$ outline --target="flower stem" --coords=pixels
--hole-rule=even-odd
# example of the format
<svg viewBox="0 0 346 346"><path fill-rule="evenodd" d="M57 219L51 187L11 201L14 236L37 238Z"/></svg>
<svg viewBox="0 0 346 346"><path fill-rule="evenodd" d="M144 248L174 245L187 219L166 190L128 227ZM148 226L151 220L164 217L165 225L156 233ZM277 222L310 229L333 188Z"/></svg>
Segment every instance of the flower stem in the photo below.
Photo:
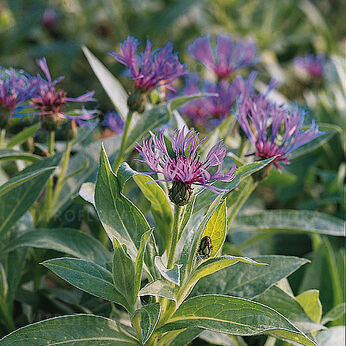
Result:
<svg viewBox="0 0 346 346"><path fill-rule="evenodd" d="M62 164L61 170L55 189L52 202L50 208L50 214L55 206L59 197L64 181L65 176L67 171L68 164L71 152L72 146L72 142L70 141L66 141L66 147L64 157Z"/></svg>
<svg viewBox="0 0 346 346"><path fill-rule="evenodd" d="M245 138L241 138L241 140L237 155L240 159L243 156L247 141L245 140L243 139Z"/></svg>
<svg viewBox="0 0 346 346"><path fill-rule="evenodd" d="M168 269L172 269L174 263L174 259L175 251L178 239L181 211L182 211L182 207L175 205L174 208L174 214L173 223L172 236L171 245L169 250L168 257L167 267Z"/></svg>
<svg viewBox="0 0 346 346"><path fill-rule="evenodd" d="M49 212L52 198L53 182L53 175L51 175L48 181L47 186L46 193L46 197L43 208L43 209L47 211L40 214L44 216L44 226L47 226L49 221ZM48 155L50 156L54 155L55 134L55 131L49 131L48 142Z"/></svg>
<svg viewBox="0 0 346 346"><path fill-rule="evenodd" d="M124 160L123 155L124 155L125 147L127 139L128 133L132 119L133 115L133 111L130 111L129 109L126 120L121 142L118 154L117 155L116 159L113 166L113 171L116 172L121 164Z"/></svg>
<svg viewBox="0 0 346 346"><path fill-rule="evenodd" d="M1 148L3 143L4 143L6 133L6 129L1 129L0 134L0 148Z"/></svg>

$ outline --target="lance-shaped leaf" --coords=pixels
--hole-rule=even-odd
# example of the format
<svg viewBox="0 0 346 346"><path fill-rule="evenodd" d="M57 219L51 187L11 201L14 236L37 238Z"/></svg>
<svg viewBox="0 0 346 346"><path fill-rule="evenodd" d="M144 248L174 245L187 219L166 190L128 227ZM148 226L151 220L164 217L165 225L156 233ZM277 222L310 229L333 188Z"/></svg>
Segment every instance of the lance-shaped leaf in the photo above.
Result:
<svg viewBox="0 0 346 346"><path fill-rule="evenodd" d="M83 46L82 49L89 63L104 89L111 100L116 109L120 112L123 117L126 117L128 112L127 101L127 94L122 85L104 65L92 54L86 46Z"/></svg>
<svg viewBox="0 0 346 346"><path fill-rule="evenodd" d="M16 150L10 149L0 149L0 161L3 160L21 160L25 161L34 162L38 161L42 158L40 156L25 152L21 152Z"/></svg>
<svg viewBox="0 0 346 346"><path fill-rule="evenodd" d="M333 327L326 330L324 330L318 333L316 337L317 344L323 346L334 346L341 345L339 346L345 345L346 326L337 326L337 327Z"/></svg>
<svg viewBox="0 0 346 346"><path fill-rule="evenodd" d="M126 142L125 153L127 155L133 150L137 142L142 140L143 137L147 136L150 131L162 126L169 122L170 118L169 111L165 105L161 105L153 108L143 113L129 134Z"/></svg>
<svg viewBox="0 0 346 346"><path fill-rule="evenodd" d="M122 292L130 306L134 305L136 298L134 293L135 271L134 263L130 257L127 253L125 245L121 245L117 239L113 237L113 247L114 251L113 262L113 277L114 285L119 292Z"/></svg>
<svg viewBox="0 0 346 346"><path fill-rule="evenodd" d="M100 266L92 262L79 259L63 257L64 258L58 258L45 261L42 264L49 269L72 285L88 293L116 303L121 305L130 311L128 304L122 293L118 292L114 286L113 281L112 273Z"/></svg>
<svg viewBox="0 0 346 346"><path fill-rule="evenodd" d="M148 295L153 296L157 296L169 299L169 300L176 301L176 299L174 295L174 290L171 284L169 283L165 280L160 279L158 280L152 281L150 282L139 291L139 296L146 296Z"/></svg>
<svg viewBox="0 0 346 346"><path fill-rule="evenodd" d="M322 307L321 303L319 299L319 291L317 290L309 290L302 293L296 297L296 298L299 303L303 308L306 313L314 322L319 323L321 319L322 315Z"/></svg>
<svg viewBox="0 0 346 346"><path fill-rule="evenodd" d="M0 199L0 240L10 229L31 206L40 195L53 171L53 169L49 169L39 175L4 193ZM40 161L24 169L21 173L22 175L49 167L50 168L59 164L61 158L61 154L58 154Z"/></svg>
<svg viewBox="0 0 346 346"><path fill-rule="evenodd" d="M167 269L163 262L161 257L156 255L155 260L155 264L159 271L162 276L167 280L175 284L176 285L180 286L180 268L183 266L180 264L175 264L173 269Z"/></svg>
<svg viewBox="0 0 346 346"><path fill-rule="evenodd" d="M213 331L244 336L248 335L267 334L284 339L311 346L316 344L309 339L290 322L284 317L276 311L271 308L255 302L244 299L227 296L213 295L206 295L192 298L184 302L173 315L167 323L158 330L163 332L191 327L198 327Z"/></svg>
<svg viewBox="0 0 346 346"><path fill-rule="evenodd" d="M13 250L20 247L29 247L50 249L62 252L83 259L89 260L101 265L102 265L111 260L111 254L98 240L80 231L68 228L58 228L56 229L36 229L27 231L11 241L8 244L4 249L4 252Z"/></svg>
<svg viewBox="0 0 346 346"><path fill-rule="evenodd" d="M54 345L70 344L83 346L87 344L92 345L103 345L107 344L123 346L128 345L140 345L131 332L130 334L128 327L108 318L92 315L80 314L78 315L58 317L38 322L21 328L4 337L0 342L2 346L12 346L16 344L41 346L49 344Z"/></svg>
<svg viewBox="0 0 346 346"><path fill-rule="evenodd" d="M253 233L260 232L265 232L266 234L283 233L314 233L337 236L345 236L344 223L341 219L325 214L314 211L302 210L267 210L260 213L250 214L238 216L234 221L232 226L233 232L249 232Z"/></svg>
<svg viewBox="0 0 346 346"><path fill-rule="evenodd" d="M113 172L103 147L102 147L100 160L100 164L95 191L95 204L99 218L110 239L116 238L121 245L126 245L128 253L134 262L136 259L142 236L146 232L151 228L141 211L129 200L121 193L121 186L116 176ZM145 256L145 262L149 268L153 268L153 256ZM147 251L151 251L152 244L148 244Z"/></svg>
<svg viewBox="0 0 346 346"><path fill-rule="evenodd" d="M290 320L295 326L305 333L308 333L323 329L324 327L317 322L312 320L306 313L303 308L297 300L297 299L281 290L279 287L274 286L259 296L256 301L261 303L274 309Z"/></svg>
<svg viewBox="0 0 346 346"><path fill-rule="evenodd" d="M123 163L118 170L117 175L122 187L128 179L133 178L136 183L143 193L144 195L151 204L151 210L158 228L157 230L164 243L165 249L168 249L171 241L173 218L170 203L166 195L160 186L149 176L140 174L132 169L127 163Z"/></svg>
<svg viewBox="0 0 346 346"><path fill-rule="evenodd" d="M339 304L326 313L323 317L321 323L324 324L328 323L328 322L336 320L345 315L346 311L346 303L343 303Z"/></svg>
<svg viewBox="0 0 346 346"><path fill-rule="evenodd" d="M140 290L142 274L143 269L144 257L145 252L148 241L152 235L153 231L152 229L142 235L140 245L135 263L135 278L134 295L136 298Z"/></svg>
<svg viewBox="0 0 346 346"><path fill-rule="evenodd" d="M226 237L227 230L226 207L226 201L218 206L210 219L207 224L201 238L202 240L205 236L209 236L211 238L212 248L211 252L210 257L214 257L218 254L221 249Z"/></svg>
<svg viewBox="0 0 346 346"><path fill-rule="evenodd" d="M195 99L200 98L211 96L218 96L218 94L212 93L200 93L196 94L187 96L179 96L172 99L168 102L168 106L171 112L177 109L186 103Z"/></svg>
<svg viewBox="0 0 346 346"><path fill-rule="evenodd" d="M239 262L256 265L265 265L265 263L260 263L253 260L249 258L244 257L222 256L223 257L212 258L207 260L202 263L194 270L184 286L181 292L184 292L179 294L179 298L178 302L185 298L188 295L199 279L217 272L222 269L226 268L235 264Z"/></svg>
<svg viewBox="0 0 346 346"><path fill-rule="evenodd" d="M213 274L209 277L200 279L192 293L194 295L198 295L206 293L212 293L223 294L247 298L253 298L264 292L282 279L285 278L309 261L305 259L291 256L282 256L271 255L267 256L258 256L254 257L255 261L269 264L266 266L254 266L243 263L238 263L231 267Z"/></svg>
<svg viewBox="0 0 346 346"><path fill-rule="evenodd" d="M38 123L24 129L18 133L18 134L11 138L11 140L7 143L6 147L9 148L13 148L13 147L22 143L26 141L28 138L33 137L40 128L41 127L41 123Z"/></svg>
<svg viewBox="0 0 346 346"><path fill-rule="evenodd" d="M140 316L140 322L142 338L142 344L145 344L151 336L158 322L160 315L160 304L158 303L152 303L154 304L149 304L144 306L140 309L135 312L135 314L139 314Z"/></svg>

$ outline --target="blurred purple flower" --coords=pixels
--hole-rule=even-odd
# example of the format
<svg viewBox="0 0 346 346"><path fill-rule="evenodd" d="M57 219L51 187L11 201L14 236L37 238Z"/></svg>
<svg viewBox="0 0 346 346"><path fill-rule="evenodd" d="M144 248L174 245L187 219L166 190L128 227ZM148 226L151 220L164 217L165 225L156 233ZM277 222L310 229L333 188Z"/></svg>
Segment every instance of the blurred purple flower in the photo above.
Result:
<svg viewBox="0 0 346 346"><path fill-rule="evenodd" d="M256 64L259 58L255 56L257 47L254 42L244 42L241 40L234 41L231 35L218 35L215 50L215 56L211 46L210 37L208 36L197 38L188 48L188 52L196 59L203 63L208 69L212 70L219 79L227 78L236 71L246 67L252 66Z"/></svg>
<svg viewBox="0 0 346 346"><path fill-rule="evenodd" d="M324 71L325 59L324 55L320 54L318 55L308 54L303 57L299 56L297 56L294 60L294 64L297 69L304 73L309 75L314 78L321 77L324 75Z"/></svg>
<svg viewBox="0 0 346 346"><path fill-rule="evenodd" d="M178 78L185 74L185 65L181 64L178 58L177 53L173 53L173 48L171 43L169 42L161 49L156 49L152 50L152 45L148 39L146 45L144 52L139 55L137 53L139 42L136 38L130 36L120 45L121 53L108 53L111 55L120 63L128 67L131 75L135 82L135 87L145 93L150 91L160 86L166 86L168 89L170 84Z"/></svg>
<svg viewBox="0 0 346 346"><path fill-rule="evenodd" d="M124 121L119 113L115 111L111 111L106 113L104 121L103 120L102 125L107 127L117 134L121 134L123 132L124 128Z"/></svg>
<svg viewBox="0 0 346 346"><path fill-rule="evenodd" d="M144 174L162 173L165 179L155 181L176 182L181 183L185 185L187 189L191 189L192 184L203 186L213 192L220 194L225 191L210 184L215 181L229 182L235 177L234 173L236 169L235 165L226 173L221 173L221 164L228 150L228 148L221 140L212 147L206 157L206 160L202 162L197 152L198 147L208 138L206 136L202 141L198 141L198 133L192 129L185 134L185 127L175 131L172 137L171 144L171 148L168 148L164 138L164 130L157 130L154 135L147 141L143 139L142 145L137 143L137 149L139 153L152 171ZM217 170L212 174L209 169L217 166Z"/></svg>
<svg viewBox="0 0 346 346"><path fill-rule="evenodd" d="M17 71L13 69L0 69L0 108L7 110L8 115L15 114L22 109L21 104L33 96L37 92L38 84L37 78L33 77L26 73L21 70Z"/></svg>
<svg viewBox="0 0 346 346"><path fill-rule="evenodd" d="M42 19L42 25L50 29L51 28L55 25L58 17L56 10L53 8L48 8L44 11Z"/></svg>
<svg viewBox="0 0 346 346"><path fill-rule="evenodd" d="M241 127L256 150L252 155L267 159L271 157L278 156L272 163L280 170L284 168L279 163L289 164L289 154L296 149L323 134L313 122L310 128L305 131L301 128L304 122L304 118L307 112L302 108L297 105L292 111L274 103L269 100L266 95L258 94L243 98L238 104L238 109L236 116ZM275 86L272 82L268 90L269 91Z"/></svg>
<svg viewBox="0 0 346 346"><path fill-rule="evenodd" d="M94 92L88 92L78 97L74 98L67 97L66 91L56 89L54 86L64 78L60 77L55 80L52 80L48 66L45 57L37 62L44 74L46 78L46 80L40 76L38 77L39 83L38 88L38 92L30 101L31 106L35 108L37 112L23 114L26 115L41 115L44 119L46 116L51 117L56 117L75 121L79 125L85 125L89 127L94 126L88 121L96 117L97 113L93 109L92 111L84 109L81 110L81 114L77 115L68 114L62 109L70 102L83 102L96 101L93 97Z"/></svg>
<svg viewBox="0 0 346 346"><path fill-rule="evenodd" d="M213 93L218 95L216 96L207 96L202 98L198 98L188 102L181 107L180 109L183 115L190 117L193 121L195 125L199 126L203 125L206 126L208 121L212 120L214 123L218 123L228 117L231 111L235 101L238 98L244 93L246 88L251 87L251 82L243 80L241 76L236 77L232 84L231 84L224 80L219 82L220 83L206 82L206 81L199 83L198 76L192 75L187 79L186 86L181 93L188 96L200 93ZM198 84L200 84L200 88L199 90Z"/></svg>

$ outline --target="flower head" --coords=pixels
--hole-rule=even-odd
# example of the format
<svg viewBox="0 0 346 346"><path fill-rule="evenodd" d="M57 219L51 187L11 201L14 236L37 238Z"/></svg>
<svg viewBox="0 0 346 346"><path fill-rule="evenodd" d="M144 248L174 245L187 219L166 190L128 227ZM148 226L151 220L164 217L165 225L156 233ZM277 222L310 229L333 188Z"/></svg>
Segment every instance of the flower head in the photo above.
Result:
<svg viewBox="0 0 346 346"><path fill-rule="evenodd" d="M163 173L164 179L158 181L173 182L170 197L173 191L179 193L179 196L186 195L186 191L191 193L193 184L203 186L211 191L215 193L222 193L225 191L210 184L217 181L229 182L235 177L234 173L236 166L234 165L231 170L225 173L221 173L221 164L227 153L228 148L221 140L213 146L208 153L205 160L201 161L197 151L198 147L208 138L198 141L198 133L191 129L185 135L185 127L175 131L172 137L170 148L166 143L164 137L164 131L159 130L147 141L143 139L142 145L137 143L137 150L152 171L145 174ZM181 193L181 188L185 189ZM214 167L218 169L211 169Z"/></svg>
<svg viewBox="0 0 346 346"><path fill-rule="evenodd" d="M117 134L121 134L123 132L124 128L124 121L119 113L115 111L111 111L106 113L104 121L103 120L102 125L107 127L115 133Z"/></svg>
<svg viewBox="0 0 346 346"><path fill-rule="evenodd" d="M314 78L322 77L324 74L325 57L321 54L314 56L316 55L310 54L308 54L303 57L299 56L294 59L294 64L297 69L302 72L309 75Z"/></svg>
<svg viewBox="0 0 346 346"><path fill-rule="evenodd" d="M211 47L210 37L209 36L197 38L188 48L188 52L196 59L203 63L207 68L213 71L219 79L227 78L236 71L246 67L252 66L256 64L258 59L255 55L256 53L256 45L252 42L244 42L241 40L234 41L231 35L218 35L215 50L215 55Z"/></svg>
<svg viewBox="0 0 346 346"><path fill-rule="evenodd" d="M293 110L289 110L270 101L266 95L259 94L255 94L238 102L238 110L236 116L241 127L256 150L253 155L263 158L269 158L277 156L272 163L279 169L283 168L279 163L289 164L289 156L292 151L320 136L323 132L319 131L317 126L313 123L310 128L304 131L302 128L307 111L297 105Z"/></svg>
<svg viewBox="0 0 346 346"><path fill-rule="evenodd" d="M38 92L30 101L31 106L38 111L27 115L34 115L36 114L41 115L44 120L48 119L53 121L59 118L72 120L81 125L85 125L90 127L93 125L88 121L96 117L96 111L89 111L83 108L79 114L69 114L63 110L68 104L70 102L83 102L96 101L93 97L94 92L88 92L76 98L67 97L66 91L56 89L56 84L64 78L60 76L57 80L52 80L48 66L45 58L42 59L38 61L38 65L44 73L46 80L40 76L39 79Z"/></svg>
<svg viewBox="0 0 346 346"><path fill-rule="evenodd" d="M156 49L152 50L152 44L148 39L143 53L137 54L139 42L136 38L129 36L120 47L121 53L109 53L119 62L128 67L131 75L135 82L135 87L145 93L146 93L160 86L164 86L168 87L174 81L181 76L185 74L185 65L180 64L177 53L173 53L173 49L172 44L168 42L162 49Z"/></svg>
<svg viewBox="0 0 346 346"><path fill-rule="evenodd" d="M191 118L196 126L216 124L228 117L237 98L239 98L242 94L246 92L246 88L251 87L251 83L243 80L241 76L236 77L232 84L228 83L225 79L217 83L203 81L199 83L197 76L191 75L187 80L186 86L183 90L183 95L193 95L201 92L204 93L216 94L216 96L208 96L195 99L188 102L180 108L182 114Z"/></svg>

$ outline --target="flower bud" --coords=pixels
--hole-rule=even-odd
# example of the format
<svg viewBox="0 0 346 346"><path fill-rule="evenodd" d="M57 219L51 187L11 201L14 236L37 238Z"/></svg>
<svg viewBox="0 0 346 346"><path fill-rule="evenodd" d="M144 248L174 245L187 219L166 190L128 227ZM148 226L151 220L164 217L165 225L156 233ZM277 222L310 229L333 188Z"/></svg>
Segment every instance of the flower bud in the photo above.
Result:
<svg viewBox="0 0 346 346"><path fill-rule="evenodd" d="M128 96L127 103L129 110L133 112L136 111L139 113L143 113L145 109L145 105L147 97L146 93L144 93L139 89L135 88L132 93Z"/></svg>
<svg viewBox="0 0 346 346"><path fill-rule="evenodd" d="M42 118L41 122L42 124L42 128L49 132L58 130L60 128L61 120L58 116L50 115L43 115Z"/></svg>
<svg viewBox="0 0 346 346"><path fill-rule="evenodd" d="M77 135L77 123L73 120L71 121L70 121L66 129L66 140L70 141L70 140L74 139Z"/></svg>
<svg viewBox="0 0 346 346"><path fill-rule="evenodd" d="M191 186L188 184L176 181L174 181L169 191L169 197L172 202L176 205L179 206L183 206L187 204L188 204L193 192Z"/></svg>
<svg viewBox="0 0 346 346"><path fill-rule="evenodd" d="M206 237L203 237L200 243L199 249L198 250L198 254L201 259L203 259L208 258L211 254L213 248L212 245L211 238L208 236L204 236Z"/></svg>

